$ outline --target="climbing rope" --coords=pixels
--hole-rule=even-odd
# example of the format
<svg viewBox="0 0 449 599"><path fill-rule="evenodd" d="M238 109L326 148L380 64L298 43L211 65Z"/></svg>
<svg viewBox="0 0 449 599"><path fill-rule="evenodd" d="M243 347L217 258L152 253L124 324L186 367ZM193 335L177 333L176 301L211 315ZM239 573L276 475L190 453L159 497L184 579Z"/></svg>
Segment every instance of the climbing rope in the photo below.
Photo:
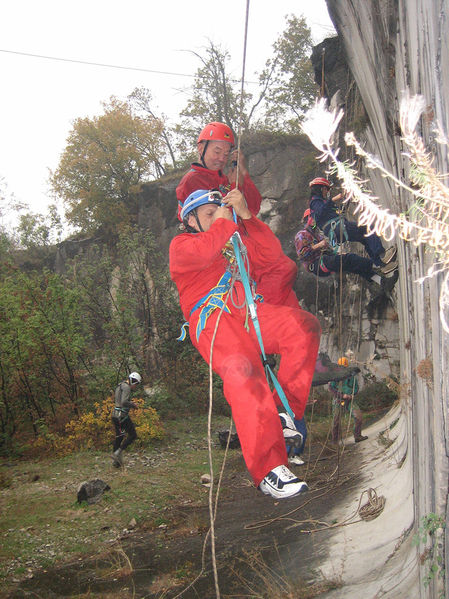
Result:
<svg viewBox="0 0 449 599"><path fill-rule="evenodd" d="M211 430L213 398L213 376L212 365L213 347L220 319L230 294L227 295L218 315L211 344L209 364L209 399L208 422L208 447L209 465L211 476L211 480L209 492L209 506L210 526L211 550L216 598L220 599L220 593L216 561L215 544L215 522L218 503L219 492L221 485L227 454L226 450L218 482L214 510L213 494L214 490L213 481L213 470L212 453ZM247 38L250 0L246 0L246 11L244 35L244 41L242 65L241 90L237 153L239 155L241 143L242 117L243 111L243 98L246 62L247 44ZM236 189L238 189L239 177L239 158L236 167ZM207 540L207 535L202 549L204 550ZM229 445L230 433L228 439L227 449Z"/></svg>
<svg viewBox="0 0 449 599"><path fill-rule="evenodd" d="M383 510L387 499L383 496L378 496L374 488L368 488L363 491L360 496L357 509L349 516L342 521L329 524L309 518L302 520L294 520L294 523L287 527L287 530L293 528L306 524L319 524L320 528L306 529L299 530L301 533L310 534L326 530L338 528L364 521L368 521L377 518ZM307 500L292 510L278 516L272 518L251 523L245 526L245 530L253 530L262 528L271 525L276 522L292 520L292 515L296 512L303 509L310 503L326 495L331 492L335 493L336 487L341 486L350 481L355 475L348 475L345 479L340 481L338 485L327 486L325 491ZM368 501L361 507L361 503L365 493L368 495ZM316 491L321 491L321 489L316 489ZM360 519L355 519L358 515Z"/></svg>

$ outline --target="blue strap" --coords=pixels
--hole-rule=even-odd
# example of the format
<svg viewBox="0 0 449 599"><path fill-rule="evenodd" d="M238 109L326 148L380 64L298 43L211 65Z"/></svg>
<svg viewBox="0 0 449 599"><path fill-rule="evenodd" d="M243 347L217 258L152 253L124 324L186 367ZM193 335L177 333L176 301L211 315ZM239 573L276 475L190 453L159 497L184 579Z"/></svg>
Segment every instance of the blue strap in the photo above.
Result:
<svg viewBox="0 0 449 599"><path fill-rule="evenodd" d="M189 321L185 321L181 327L181 333L179 337L178 336L177 341L184 341L186 338L187 332L186 330L189 325Z"/></svg>
<svg viewBox="0 0 449 599"><path fill-rule="evenodd" d="M343 219L335 219L335 218L328 221L323 225L322 230L324 231L328 226L330 227L329 231L327 235L331 245L333 249L340 245L340 243L344 243L348 241L348 236L345 225ZM338 240L334 230L337 228L337 224L340 230L343 234L344 241L341 241L341 235L340 233Z"/></svg>
<svg viewBox="0 0 449 599"><path fill-rule="evenodd" d="M196 337L198 341L200 335L206 324L207 320L214 310L224 306L224 295L229 291L230 285L231 273L227 270L222 276L215 287L213 288L194 305L190 312L190 316L198 309L202 307L196 329ZM181 333L177 340L180 341L184 341L186 337L186 329L189 325L189 321L185 321L181 328ZM230 313L229 307L225 306L224 309L226 312Z"/></svg>
<svg viewBox="0 0 449 599"><path fill-rule="evenodd" d="M257 315L257 310L251 291L248 275L243 262L239 243L240 237L238 233L234 233L231 239L233 246L242 282L245 292L246 299L249 311L260 347L266 372L270 377L274 387L284 407L290 416L294 419L295 415L289 405L287 398L274 373L267 362L260 328L260 324Z"/></svg>

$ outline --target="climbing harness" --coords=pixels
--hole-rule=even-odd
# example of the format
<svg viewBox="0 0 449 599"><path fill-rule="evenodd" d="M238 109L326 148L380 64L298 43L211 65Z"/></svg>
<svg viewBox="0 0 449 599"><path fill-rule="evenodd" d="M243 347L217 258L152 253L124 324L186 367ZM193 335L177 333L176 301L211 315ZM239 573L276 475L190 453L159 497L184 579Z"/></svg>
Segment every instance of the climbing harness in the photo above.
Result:
<svg viewBox="0 0 449 599"><path fill-rule="evenodd" d="M112 418L115 418L122 422L129 418L129 411L121 408L119 407L114 407L112 413Z"/></svg>
<svg viewBox="0 0 449 599"><path fill-rule="evenodd" d="M329 231L327 232L327 236L331 245L334 249L338 247L342 244L348 241L348 236L344 222L344 220L340 218L335 218L328 221L323 225L322 230L326 231L327 227L329 227ZM337 236L337 231L340 233Z"/></svg>
<svg viewBox="0 0 449 599"><path fill-rule="evenodd" d="M224 304L224 297L230 289L231 283L231 271L226 271L222 276L215 287L213 288L194 305L190 312L190 318L196 310L201 309L201 310L196 329L196 339L198 340L200 335L206 324L209 317L216 308L223 308L226 312L230 313L230 309ZM179 341L184 341L186 337L186 327L190 325L187 320L182 326L181 335L176 339Z"/></svg>

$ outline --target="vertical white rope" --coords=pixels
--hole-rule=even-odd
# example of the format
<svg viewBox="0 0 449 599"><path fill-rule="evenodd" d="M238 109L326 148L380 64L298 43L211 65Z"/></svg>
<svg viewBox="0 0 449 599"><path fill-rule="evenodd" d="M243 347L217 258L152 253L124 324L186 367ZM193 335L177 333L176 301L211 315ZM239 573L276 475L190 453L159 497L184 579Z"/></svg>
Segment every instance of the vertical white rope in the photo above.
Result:
<svg viewBox="0 0 449 599"><path fill-rule="evenodd" d="M246 5L245 29L244 34L243 60L242 61L241 89L240 94L240 103L239 126L238 130L237 153L239 157L240 152L241 142L242 124L242 120L244 101L245 72L246 68L247 39L248 28L249 14L249 10L250 0L247 0ZM239 182L239 160L237 160L236 175L236 182L235 186L238 190Z"/></svg>

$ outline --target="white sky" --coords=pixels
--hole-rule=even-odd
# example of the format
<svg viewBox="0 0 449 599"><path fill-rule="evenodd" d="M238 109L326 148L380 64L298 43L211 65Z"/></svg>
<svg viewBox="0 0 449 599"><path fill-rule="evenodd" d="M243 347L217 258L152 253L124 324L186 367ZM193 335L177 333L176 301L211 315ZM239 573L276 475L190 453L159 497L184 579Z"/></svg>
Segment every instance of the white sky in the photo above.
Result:
<svg viewBox="0 0 449 599"><path fill-rule="evenodd" d="M175 120L189 98L185 90L194 79L190 77L100 67L32 57L14 53L23 53L143 69L194 75L201 63L188 49L201 54L209 39L231 53L232 76L241 78L247 0L229 0L225 2L172 0L3 0L0 4L0 80L2 84L0 99L0 178L6 186L6 195L27 203L33 212L44 213L51 200L47 181L49 169L56 169L74 120L79 117L91 117L102 113L101 103L113 95L123 99L136 87L147 87L153 95L153 109ZM286 27L285 15L303 15L311 28L315 44L334 32L324 0L250 0L245 79L255 81L255 72L260 72L271 53L272 45Z"/></svg>

